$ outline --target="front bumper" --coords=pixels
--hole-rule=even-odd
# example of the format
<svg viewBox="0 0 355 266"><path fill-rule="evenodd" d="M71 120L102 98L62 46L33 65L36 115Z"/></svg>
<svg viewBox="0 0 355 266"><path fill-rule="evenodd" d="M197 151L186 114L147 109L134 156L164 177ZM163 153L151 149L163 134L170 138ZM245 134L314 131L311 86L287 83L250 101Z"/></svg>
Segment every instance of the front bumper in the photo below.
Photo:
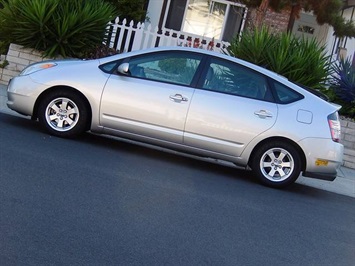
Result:
<svg viewBox="0 0 355 266"><path fill-rule="evenodd" d="M9 82L7 92L7 99L8 97L7 103L7 107L21 114L31 116L33 115L34 106L37 99L39 95L43 90L42 85L34 82L29 76L19 76L14 78Z"/></svg>

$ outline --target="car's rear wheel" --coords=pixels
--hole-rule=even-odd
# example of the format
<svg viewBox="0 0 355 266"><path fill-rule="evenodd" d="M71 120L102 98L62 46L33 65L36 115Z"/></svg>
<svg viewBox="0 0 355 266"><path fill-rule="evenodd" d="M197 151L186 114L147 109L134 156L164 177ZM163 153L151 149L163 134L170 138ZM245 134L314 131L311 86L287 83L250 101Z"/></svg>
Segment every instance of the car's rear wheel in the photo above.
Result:
<svg viewBox="0 0 355 266"><path fill-rule="evenodd" d="M39 104L38 113L39 122L43 128L51 134L57 136L70 138L78 136L86 130L87 122L89 118L88 111L83 97L76 93L71 91L61 90L55 90L44 96L44 97Z"/></svg>
<svg viewBox="0 0 355 266"><path fill-rule="evenodd" d="M278 188L285 187L295 182L300 174L301 170L301 158L298 151L294 146L290 144L285 142L276 141L272 141L262 145L255 153L252 160L252 169L254 173L261 183L268 186Z"/></svg>

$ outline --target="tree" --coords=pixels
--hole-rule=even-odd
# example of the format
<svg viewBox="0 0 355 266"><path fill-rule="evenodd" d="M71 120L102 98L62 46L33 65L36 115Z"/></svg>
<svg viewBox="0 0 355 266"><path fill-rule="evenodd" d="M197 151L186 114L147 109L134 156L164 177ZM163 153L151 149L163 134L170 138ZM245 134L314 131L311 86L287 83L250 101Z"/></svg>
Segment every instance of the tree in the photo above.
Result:
<svg viewBox="0 0 355 266"><path fill-rule="evenodd" d="M141 22L146 20L146 11L145 9L148 2L148 0L105 0L105 1L110 3L114 6L115 6L117 11L117 15L127 19L128 24L131 20L132 20L136 22Z"/></svg>
<svg viewBox="0 0 355 266"><path fill-rule="evenodd" d="M291 31L293 25L293 21L299 16L301 10L309 11L313 11L319 24L322 25L326 23L334 27L334 35L338 37L348 37L352 38L355 37L355 25L350 21L346 21L341 15L341 11L344 6L344 0L240 0L240 2L251 8L256 8L257 10L256 26L260 26L264 16L268 8L278 12L287 8L291 10L290 17L290 22L288 26L288 30Z"/></svg>

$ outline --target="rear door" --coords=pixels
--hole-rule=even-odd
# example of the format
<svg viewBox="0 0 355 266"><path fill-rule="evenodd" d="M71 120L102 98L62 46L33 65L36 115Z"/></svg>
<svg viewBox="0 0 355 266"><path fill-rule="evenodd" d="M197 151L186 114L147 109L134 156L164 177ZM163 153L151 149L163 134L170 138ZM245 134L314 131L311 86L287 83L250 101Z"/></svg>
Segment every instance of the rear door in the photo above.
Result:
<svg viewBox="0 0 355 266"><path fill-rule="evenodd" d="M192 85L196 79L195 75L204 56L196 53L177 51L165 51L140 55L133 57L128 60L129 66L129 73L126 75L112 74L107 83L103 93L100 111L100 121L101 125L107 128L121 131L170 142L182 143L183 131L189 106L194 92Z"/></svg>
<svg viewBox="0 0 355 266"><path fill-rule="evenodd" d="M184 143L191 146L202 149L232 156L240 156L245 147L252 139L273 126L277 118L278 111L277 106L273 101L273 97L268 84L268 78L257 72L233 62L215 57L211 57L210 62L206 65L203 77L199 84L200 88L196 89L187 118L184 136Z"/></svg>

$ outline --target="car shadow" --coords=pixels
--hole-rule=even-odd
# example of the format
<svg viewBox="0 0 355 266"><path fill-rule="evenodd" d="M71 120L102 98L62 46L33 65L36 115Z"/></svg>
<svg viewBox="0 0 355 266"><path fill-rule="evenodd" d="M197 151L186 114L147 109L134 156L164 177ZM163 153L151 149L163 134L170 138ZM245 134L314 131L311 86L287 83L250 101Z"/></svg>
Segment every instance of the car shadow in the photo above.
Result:
<svg viewBox="0 0 355 266"><path fill-rule="evenodd" d="M135 156L143 160L147 158L156 161L170 164L184 168L185 167L192 169L197 173L202 182L207 180L218 183L222 177L232 189L238 189L239 191L247 189L251 193L276 193L280 194L289 193L299 196L315 198L332 197L337 194L319 189L296 183L282 189L275 189L266 187L260 184L249 170L240 169L236 167L212 160L182 153L151 145L144 144L134 141L103 135L92 134L88 132L75 139L63 139L49 135L43 131L37 121L33 121L25 117L15 116L0 113L0 120L8 127L13 127L21 130L22 134L29 132L39 134L41 138L52 138L61 141L69 142L73 141L98 148Z"/></svg>

